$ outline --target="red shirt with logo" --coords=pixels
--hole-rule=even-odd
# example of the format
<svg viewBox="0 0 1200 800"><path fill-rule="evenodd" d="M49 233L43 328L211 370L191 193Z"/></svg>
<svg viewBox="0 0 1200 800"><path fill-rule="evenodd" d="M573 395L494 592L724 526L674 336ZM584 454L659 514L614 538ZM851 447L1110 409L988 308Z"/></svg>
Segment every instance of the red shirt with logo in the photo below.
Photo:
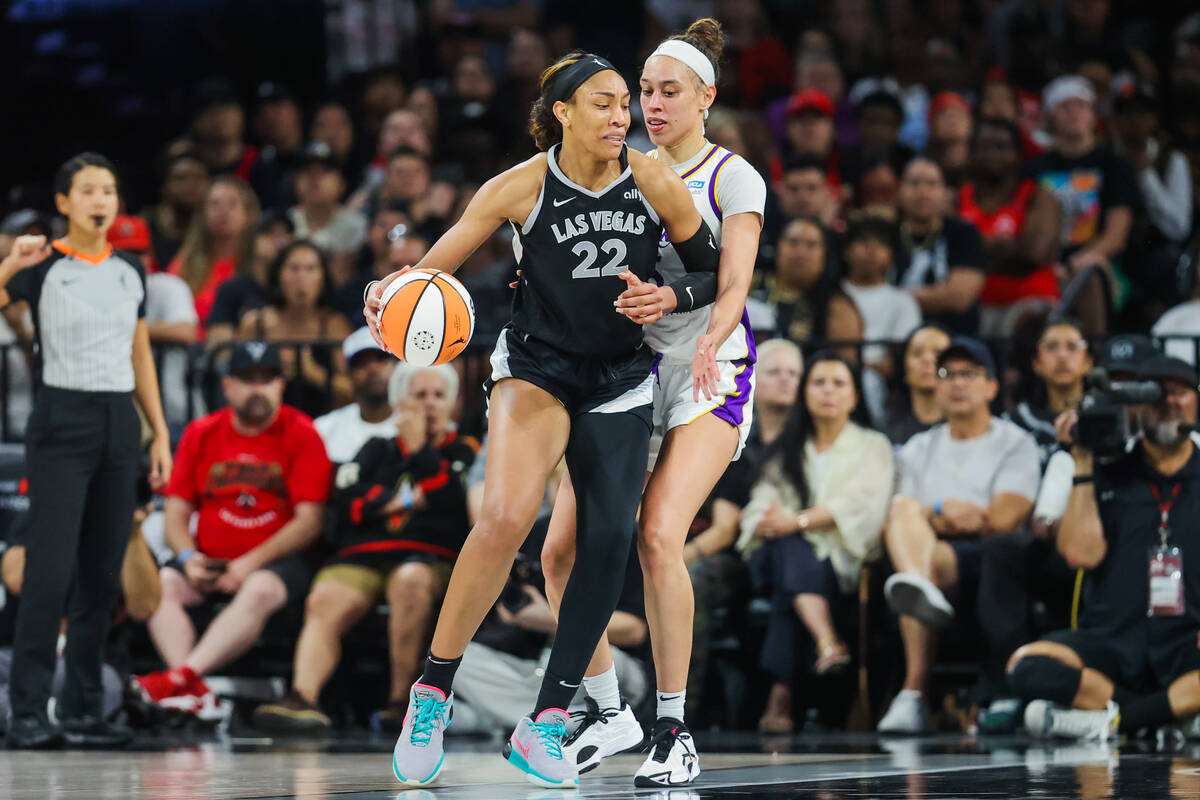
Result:
<svg viewBox="0 0 1200 800"><path fill-rule="evenodd" d="M166 494L189 501L199 512L196 540L196 549L211 558L235 559L263 543L293 518L295 505L305 502L325 502L329 495L332 468L323 444L309 417L285 404L266 431L252 437L239 434L233 426L233 411L227 408L194 421L185 430L179 444Z"/></svg>
<svg viewBox="0 0 1200 800"><path fill-rule="evenodd" d="M1017 238L1023 230L1025 218L1037 186L1031 178L1021 182L1009 203L989 212L978 205L975 199L973 185L967 182L960 189L957 207L958 214L976 227L985 241L998 236ZM1000 275L988 274L980 300L984 305L1006 306L1028 297L1058 298L1060 294L1058 281L1052 265L1045 265L1024 276Z"/></svg>

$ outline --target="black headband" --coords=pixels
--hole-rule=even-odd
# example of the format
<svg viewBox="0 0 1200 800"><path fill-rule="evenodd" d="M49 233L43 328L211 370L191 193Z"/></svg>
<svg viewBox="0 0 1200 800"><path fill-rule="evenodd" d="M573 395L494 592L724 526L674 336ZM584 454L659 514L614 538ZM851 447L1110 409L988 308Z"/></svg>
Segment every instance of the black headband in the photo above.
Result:
<svg viewBox="0 0 1200 800"><path fill-rule="evenodd" d="M568 101L579 87L595 74L607 70L618 71L607 59L593 54L586 54L574 63L560 70L558 74L554 76L546 93L547 97L551 102Z"/></svg>

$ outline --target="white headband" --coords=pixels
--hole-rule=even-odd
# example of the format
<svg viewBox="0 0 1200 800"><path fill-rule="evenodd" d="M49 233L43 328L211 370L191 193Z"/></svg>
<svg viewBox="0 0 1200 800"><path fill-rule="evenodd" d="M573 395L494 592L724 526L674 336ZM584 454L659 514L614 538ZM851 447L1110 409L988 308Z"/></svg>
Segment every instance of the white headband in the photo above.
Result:
<svg viewBox="0 0 1200 800"><path fill-rule="evenodd" d="M707 86L715 85L715 69L710 59L700 50L688 42L677 39L667 39L660 44L650 57L662 55L678 60L693 70Z"/></svg>

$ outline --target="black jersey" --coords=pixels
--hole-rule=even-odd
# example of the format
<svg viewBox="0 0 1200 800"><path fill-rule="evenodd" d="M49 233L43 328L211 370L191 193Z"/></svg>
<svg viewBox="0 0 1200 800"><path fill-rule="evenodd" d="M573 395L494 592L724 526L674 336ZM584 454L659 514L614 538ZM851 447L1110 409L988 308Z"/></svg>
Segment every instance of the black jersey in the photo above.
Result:
<svg viewBox="0 0 1200 800"><path fill-rule="evenodd" d="M623 150L620 161L624 169L620 176L600 192L591 192L568 179L557 164L558 145L548 151L548 167L539 198L523 227L515 229L514 249L522 275L514 298L512 322L522 332L575 355L615 356L635 349L642 342L642 327L616 312L613 302L628 286L618 275L627 269L644 281L651 280L658 257L662 227L658 216L639 191Z"/></svg>

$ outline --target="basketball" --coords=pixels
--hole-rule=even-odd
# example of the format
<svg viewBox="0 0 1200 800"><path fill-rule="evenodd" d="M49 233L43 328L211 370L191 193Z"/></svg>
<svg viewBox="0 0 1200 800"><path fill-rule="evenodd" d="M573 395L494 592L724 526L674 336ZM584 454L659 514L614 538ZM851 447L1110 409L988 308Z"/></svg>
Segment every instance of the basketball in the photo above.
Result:
<svg viewBox="0 0 1200 800"><path fill-rule="evenodd" d="M435 269L416 269L403 274L386 287L382 295L383 310L380 315L380 331L389 350L404 362L420 366L430 366L450 362L463 351L471 339L475 322L473 302L465 287L454 276Z"/></svg>

